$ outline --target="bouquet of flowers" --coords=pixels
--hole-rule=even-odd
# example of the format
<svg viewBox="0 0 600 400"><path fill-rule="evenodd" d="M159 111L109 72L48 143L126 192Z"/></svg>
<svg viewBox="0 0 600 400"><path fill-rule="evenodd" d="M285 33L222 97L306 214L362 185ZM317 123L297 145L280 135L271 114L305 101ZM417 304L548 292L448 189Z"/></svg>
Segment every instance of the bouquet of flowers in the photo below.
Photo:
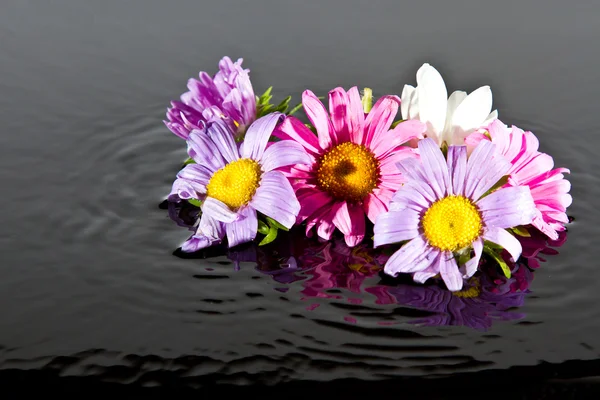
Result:
<svg viewBox="0 0 600 400"><path fill-rule="evenodd" d="M225 56L214 76L202 71L197 79L188 80L188 91L168 109L166 127L186 142L189 157L176 177L167 200L174 202L187 202L199 208L192 236L180 247L183 252L194 252L226 241L228 248L256 240L261 246L276 240L278 232L301 224L306 235L329 241L338 230L348 247L396 245L383 270L387 275L412 274L413 280L420 283L439 276L450 291L460 291L482 264L483 258L494 261L508 279L512 271L506 261L517 262L523 250L519 239L540 233L554 241L569 221L565 210L572 202L566 168L555 168L552 157L538 150L539 141L532 132L504 124L492 108L492 92L486 85L469 94L459 90L448 96L443 78L435 68L425 63L417 72L416 86L405 85L402 94L380 96L375 103L370 88L335 88L328 93L328 109L310 89L303 92L301 104L290 109L291 96L276 105L272 103L271 89L256 97L246 68ZM302 108L308 121L295 116Z"/></svg>

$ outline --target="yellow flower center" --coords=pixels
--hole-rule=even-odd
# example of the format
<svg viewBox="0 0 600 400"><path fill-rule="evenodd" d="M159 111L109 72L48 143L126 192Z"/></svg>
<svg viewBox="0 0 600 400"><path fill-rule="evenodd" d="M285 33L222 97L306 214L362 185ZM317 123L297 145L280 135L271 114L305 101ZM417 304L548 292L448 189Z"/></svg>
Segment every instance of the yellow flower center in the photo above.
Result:
<svg viewBox="0 0 600 400"><path fill-rule="evenodd" d="M468 282L468 283L474 285L470 287L469 288L454 292L452 292L453 295L457 297L464 298L474 298L479 297L480 293L481 295L480 283L478 279L474 277L472 277Z"/></svg>
<svg viewBox="0 0 600 400"><path fill-rule="evenodd" d="M425 236L428 240L429 244L443 251L456 251L469 245L480 236L482 225L482 220L479 212L475 205L468 199L462 196L448 196L435 202L431 206L425 213L422 219L422 224Z"/></svg>
<svg viewBox="0 0 600 400"><path fill-rule="evenodd" d="M248 203L254 195L259 185L262 172L259 164L255 161L251 159L241 159L230 163L214 173L207 185L207 195L222 202L234 210Z"/></svg>
<svg viewBox="0 0 600 400"><path fill-rule="evenodd" d="M353 202L358 202L365 198L376 187L380 176L379 169L379 164L372 152L364 146L349 142L345 142L334 147L326 153L319 159L316 173L318 185L321 189L325 191L335 199Z"/></svg>

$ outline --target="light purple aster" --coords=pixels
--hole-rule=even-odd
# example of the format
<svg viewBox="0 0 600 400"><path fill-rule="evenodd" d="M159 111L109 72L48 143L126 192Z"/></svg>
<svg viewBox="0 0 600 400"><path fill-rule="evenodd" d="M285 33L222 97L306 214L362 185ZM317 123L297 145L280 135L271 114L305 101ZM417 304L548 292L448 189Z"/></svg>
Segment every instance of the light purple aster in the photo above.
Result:
<svg viewBox="0 0 600 400"><path fill-rule="evenodd" d="M192 130L188 140L188 153L197 164L189 164L178 173L169 196L170 202L182 199L195 199L202 202L201 215L195 234L182 245L183 252L193 252L220 242L227 235L229 248L253 240L257 233L257 211L273 219L289 229L295 222L300 206L288 179L278 168L311 162L302 146L291 140L284 140L273 143L268 142L274 128L284 116L279 113L272 113L253 122L248 129L243 143L237 145L228 125L222 119L209 122L204 130Z"/></svg>
<svg viewBox="0 0 600 400"><path fill-rule="evenodd" d="M174 134L184 139L188 139L191 131L195 129L202 129L207 122L216 118L224 119L236 136L243 133L250 124L255 120L257 115L256 98L249 77L249 70L241 67L243 59L238 59L234 64L229 57L223 57L219 63L219 71L212 77L206 72L199 72L199 80L192 78L188 81L188 91L181 95L181 101L172 101L171 105L166 114L168 121L163 121Z"/></svg>
<svg viewBox="0 0 600 400"><path fill-rule="evenodd" d="M380 215L376 221L374 229L374 243L376 247L386 244L409 241L390 257L384 268L385 273L395 276L399 273L412 273L415 281L422 283L439 273L450 291L457 291L463 287L463 278L470 278L477 270L485 240L503 247L515 261L519 258L522 250L520 242L505 229L531 223L535 215L535 207L530 191L527 187L505 187L486 194L509 170L510 165L502 156L495 153L495 145L488 141L482 141L467 160L467 146L449 146L446 160L443 153L432 139L422 139L418 145L421 160L411 159L402 160L396 164L408 181L396 192L390 204L389 211ZM458 255L470 257L472 248L474 255L459 270Z"/></svg>

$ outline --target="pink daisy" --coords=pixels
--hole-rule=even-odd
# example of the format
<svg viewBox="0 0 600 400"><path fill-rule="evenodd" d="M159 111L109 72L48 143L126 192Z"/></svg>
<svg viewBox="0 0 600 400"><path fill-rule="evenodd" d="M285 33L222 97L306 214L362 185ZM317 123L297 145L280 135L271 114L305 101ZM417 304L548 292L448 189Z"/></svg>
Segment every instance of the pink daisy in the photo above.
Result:
<svg viewBox="0 0 600 400"><path fill-rule="evenodd" d="M381 212L387 211L387 205L404 180L395 163L407 157L417 157L415 150L402 145L408 141L419 136L427 129L420 121L403 122L391 131L390 127L398 111L400 101L397 96L385 96L379 99L368 114L364 113L358 89L354 87L347 92L340 87L329 92L329 113L313 92L308 90L303 93L302 100L305 112L316 130L317 136L299 120L289 116L273 134L279 138L295 140L305 148L311 159L310 165L296 165L288 171L301 207L296 223L307 222L306 231L307 237L312 235L311 229L315 227L319 237L329 241L336 227L344 234L347 245L353 248L363 240L365 233L365 214L372 223Z"/></svg>
<svg viewBox="0 0 600 400"><path fill-rule="evenodd" d="M536 214L532 222L533 225L551 239L556 240L559 232L566 229L564 225L569 222L566 211L572 202L572 198L569 192L571 187L570 182L564 179L564 174L571 172L566 168L554 168L553 158L549 155L538 151L539 141L532 132L523 130L515 126L510 128L499 120L495 120L485 128L488 134L477 132L470 135L465 139L468 146L475 146L483 140L488 140L495 144L500 154L512 164L508 172L510 176L509 180L505 187L518 186L529 186L536 208Z"/></svg>

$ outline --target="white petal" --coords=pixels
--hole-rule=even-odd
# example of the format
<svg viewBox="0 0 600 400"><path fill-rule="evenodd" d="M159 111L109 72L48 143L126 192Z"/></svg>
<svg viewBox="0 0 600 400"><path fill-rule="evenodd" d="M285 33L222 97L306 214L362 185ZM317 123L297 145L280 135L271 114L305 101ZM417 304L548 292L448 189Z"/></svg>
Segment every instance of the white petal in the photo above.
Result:
<svg viewBox="0 0 600 400"><path fill-rule="evenodd" d="M429 123L436 134L441 133L445 125L447 104L447 91L443 79L437 70L429 64L424 64L417 73L417 88L416 88L418 99L420 120L425 123Z"/></svg>
<svg viewBox="0 0 600 400"><path fill-rule="evenodd" d="M452 126L460 129L465 132L481 127L491 111L492 107L492 93L489 86L484 86L477 89L467 96L459 105L455 111L452 118Z"/></svg>
<svg viewBox="0 0 600 400"><path fill-rule="evenodd" d="M409 112L413 95L416 93L415 88L410 85L405 85L402 92L401 97L401 115L404 120L409 119Z"/></svg>
<svg viewBox="0 0 600 400"><path fill-rule="evenodd" d="M484 122L483 122L482 126L486 126L493 122L494 120L498 119L498 112L497 110L493 110L488 116Z"/></svg>
<svg viewBox="0 0 600 400"><path fill-rule="evenodd" d="M445 134L451 130L452 121L452 117L454 113L460 104L467 98L467 92L456 90L458 91L453 92L448 99L447 107L446 118L444 129ZM443 137L440 139L444 140L447 139Z"/></svg>

